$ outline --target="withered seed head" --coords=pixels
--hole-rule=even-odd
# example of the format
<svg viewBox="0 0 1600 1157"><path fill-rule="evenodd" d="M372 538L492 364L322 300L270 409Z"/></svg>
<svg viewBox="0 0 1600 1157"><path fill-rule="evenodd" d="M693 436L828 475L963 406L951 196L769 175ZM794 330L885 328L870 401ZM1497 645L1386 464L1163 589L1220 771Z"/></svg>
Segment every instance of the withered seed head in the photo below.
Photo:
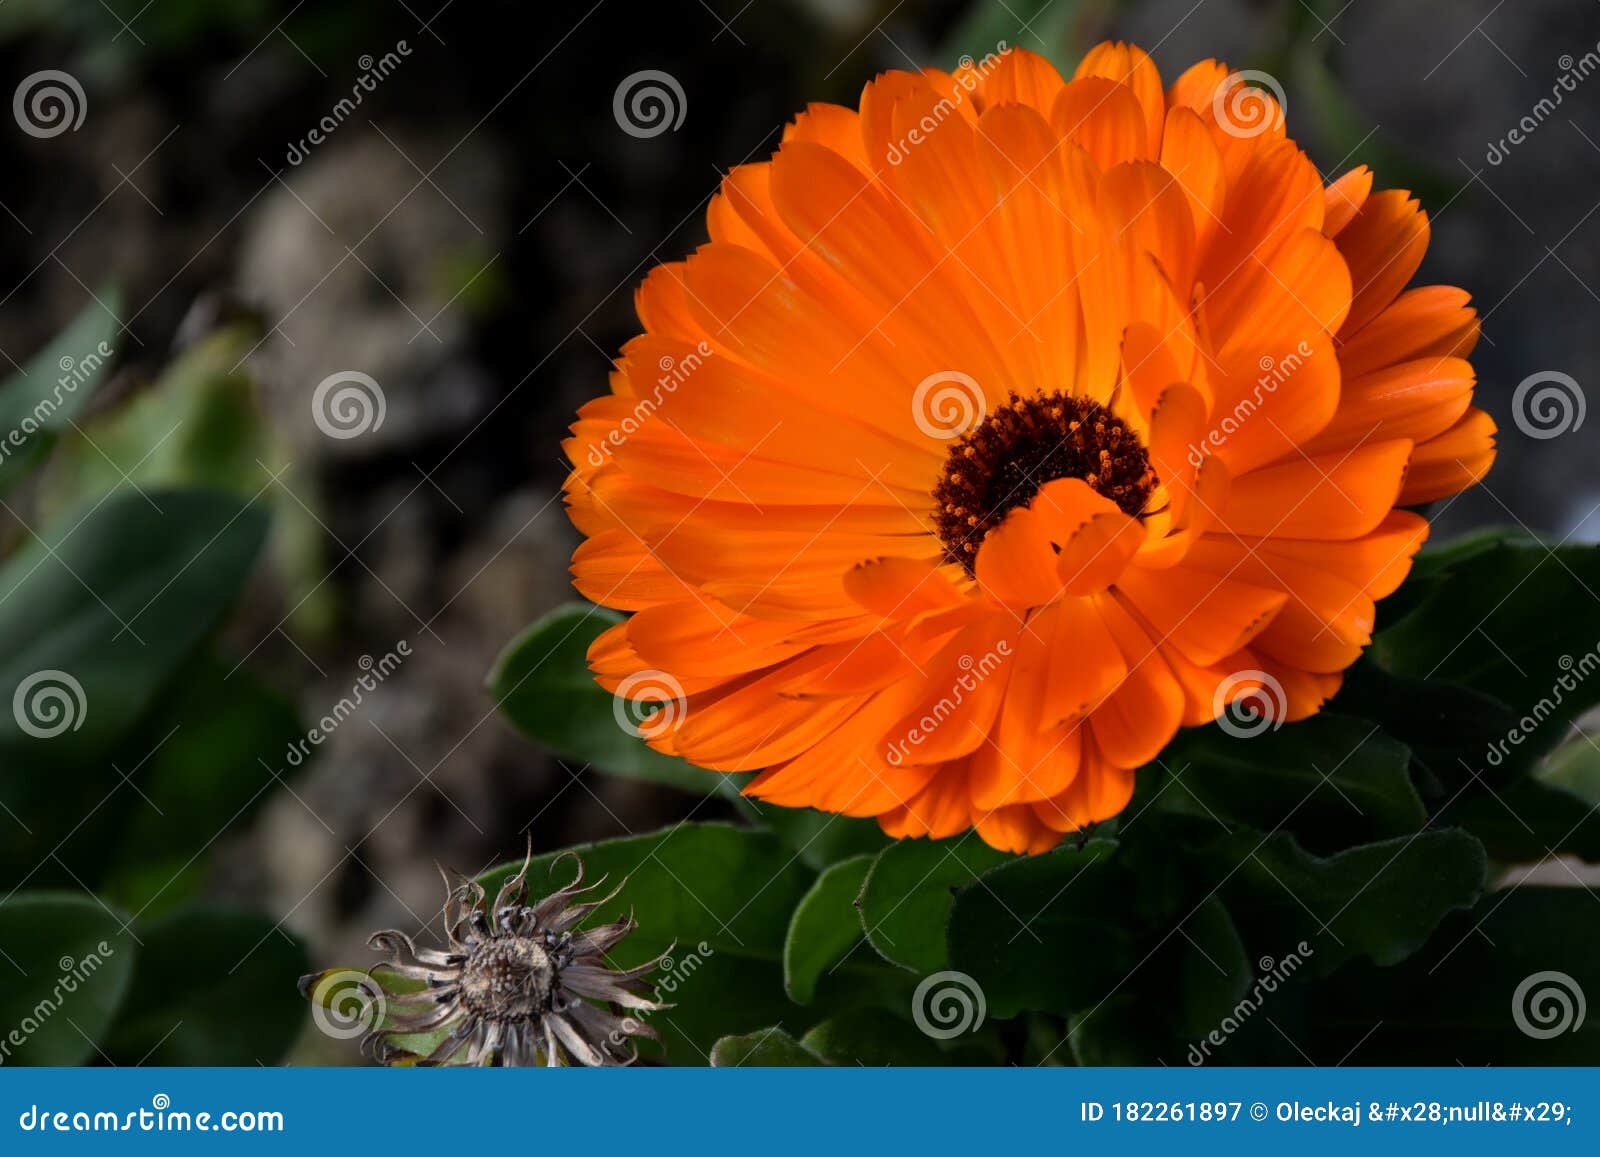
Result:
<svg viewBox="0 0 1600 1157"><path fill-rule="evenodd" d="M580 930L579 924L620 892L626 881L606 897L589 898L605 881L583 888L582 860L570 853L579 868L572 883L531 905L527 901L528 860L501 888L491 907L481 886L469 879L448 880L444 914L448 944L444 949L419 948L398 930L376 933L370 946L391 955L383 969L426 985L417 991L388 998L386 1021L362 1042L382 1064L411 1056L396 1041L419 1034L444 1034L419 1065L626 1065L638 1057L632 1038L658 1039L655 1030L633 1015L669 1007L653 1000L653 985L646 977L657 968L660 956L628 971L611 968L605 954L637 927L631 918Z"/></svg>

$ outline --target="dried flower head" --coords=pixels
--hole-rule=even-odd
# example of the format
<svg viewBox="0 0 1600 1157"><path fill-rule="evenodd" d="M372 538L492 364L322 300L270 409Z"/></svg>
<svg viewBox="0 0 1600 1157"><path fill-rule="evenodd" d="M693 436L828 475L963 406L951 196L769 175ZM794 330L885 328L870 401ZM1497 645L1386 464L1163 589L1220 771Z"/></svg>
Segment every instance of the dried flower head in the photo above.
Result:
<svg viewBox="0 0 1600 1157"><path fill-rule="evenodd" d="M612 1066L629 1064L638 1056L633 1037L658 1038L655 1030L627 1012L647 1012L669 1007L653 1001L653 984L644 978L657 967L659 957L627 971L610 968L605 954L637 927L630 917L583 931L575 927L620 892L626 880L604 898L578 900L595 892L605 880L583 888L583 863L571 852L578 871L572 883L534 904L527 904L528 862L500 888L491 909L482 886L467 878L449 885L445 906L447 949L418 948L406 934L392 930L374 934L368 944L391 955L386 967L402 977L425 981L425 989L388 998L388 1021L364 1037L363 1044L382 1064L396 1057L395 1037L449 1031L419 1063L425 1065L463 1064Z"/></svg>

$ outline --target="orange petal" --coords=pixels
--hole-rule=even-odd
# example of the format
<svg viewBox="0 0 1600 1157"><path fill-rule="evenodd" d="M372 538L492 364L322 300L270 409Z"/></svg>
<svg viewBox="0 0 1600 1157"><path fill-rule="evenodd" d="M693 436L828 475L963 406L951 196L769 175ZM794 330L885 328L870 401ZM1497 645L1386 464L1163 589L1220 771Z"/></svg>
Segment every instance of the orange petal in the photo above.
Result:
<svg viewBox="0 0 1600 1157"><path fill-rule="evenodd" d="M1064 84L1059 72L1048 59L1030 50L1012 47L958 72L955 79L959 87L975 89L979 112L1004 104L1020 104L1028 106L1043 114L1048 114Z"/></svg>
<svg viewBox="0 0 1600 1157"><path fill-rule="evenodd" d="M905 620L962 606L968 600L947 574L949 569L932 560L901 557L884 557L857 565L847 572L843 580L845 591L863 608L887 619Z"/></svg>
<svg viewBox="0 0 1600 1157"><path fill-rule="evenodd" d="M1018 508L1011 511L1001 524L987 534L979 548L975 568L978 583L991 598L1013 609L1023 610L1049 602L1060 590L1061 584L1056 572L1056 557L1039 516L1030 508Z"/></svg>
<svg viewBox="0 0 1600 1157"><path fill-rule="evenodd" d="M1143 108L1131 87L1097 76L1074 79L1059 92L1050 113L1050 123L1059 136L1082 147L1103 171L1125 161L1155 158L1156 151L1150 147Z"/></svg>
<svg viewBox="0 0 1600 1157"><path fill-rule="evenodd" d="M891 763L938 763L968 755L985 741L1002 701L1019 625L1010 613L986 616L963 627L935 656L920 680L921 692L915 704L886 735L886 759Z"/></svg>
<svg viewBox="0 0 1600 1157"><path fill-rule="evenodd" d="M1162 637L1197 665L1209 667L1247 644L1270 623L1288 598L1283 592L1180 566L1156 572L1133 566L1120 577L1116 589Z"/></svg>
<svg viewBox="0 0 1600 1157"><path fill-rule="evenodd" d="M1427 358L1393 365L1356 378L1346 377L1338 412L1316 438L1307 440L1303 448L1313 454L1375 440L1406 438L1420 445L1450 428L1469 409L1476 380L1472 364L1460 358Z"/></svg>
<svg viewBox="0 0 1600 1157"><path fill-rule="evenodd" d="M1121 573L1143 540L1143 530L1137 520L1127 517L1119 508L1080 479L1068 478L1045 483L1032 503L1039 530L1055 552L1054 569L1068 595L1081 595L1104 589Z"/></svg>
<svg viewBox="0 0 1600 1157"><path fill-rule="evenodd" d="M1346 452L1297 459L1233 479L1221 520L1223 527L1239 535L1325 539L1350 539L1373 531L1395 505L1411 451L1411 442L1401 440L1371 444Z"/></svg>
<svg viewBox="0 0 1600 1157"><path fill-rule="evenodd" d="M1354 218L1366 201L1370 194L1373 182L1373 173L1365 164L1351 170L1326 187L1323 233L1330 237L1337 236Z"/></svg>
<svg viewBox="0 0 1600 1157"><path fill-rule="evenodd" d="M1040 616L1036 628L1050 637L1050 661L1045 676L1038 726L1042 730L1071 721L1088 712L1123 681L1127 674L1128 665L1093 599L1066 598L1046 609Z"/></svg>
<svg viewBox="0 0 1600 1157"><path fill-rule="evenodd" d="M1094 602L1116 641L1129 670L1125 680L1091 713L1090 722L1096 744L1109 762L1124 767L1138 767L1156 756L1177 731L1184 709L1184 693L1150 637L1112 596L1099 596Z"/></svg>
<svg viewBox="0 0 1600 1157"><path fill-rule="evenodd" d="M1431 357L1468 357L1476 345L1480 333L1476 311L1469 306L1470 296L1466 291L1450 286L1427 286L1408 290L1357 333L1343 340L1339 358L1347 376L1357 377L1400 362Z"/></svg>
<svg viewBox="0 0 1600 1157"><path fill-rule="evenodd" d="M1449 496L1477 483L1493 465L1496 455L1494 437L1497 428L1492 417L1474 406L1449 430L1416 448L1399 502L1414 505Z"/></svg>
<svg viewBox="0 0 1600 1157"><path fill-rule="evenodd" d="M1143 109L1147 131L1147 156L1155 156L1160 151L1166 111L1166 101L1159 72L1150 57L1143 49L1128 43L1106 41L1088 50L1078 66L1073 77L1099 76L1129 87Z"/></svg>
<svg viewBox="0 0 1600 1157"><path fill-rule="evenodd" d="M1335 239L1349 266L1355 296L1341 335L1355 334L1395 300L1414 275L1426 251L1430 233L1428 219L1415 198L1402 190L1385 190L1369 197L1349 225Z"/></svg>
<svg viewBox="0 0 1600 1157"><path fill-rule="evenodd" d="M1226 192L1226 182L1221 155L1210 133L1196 114L1187 108L1173 108L1168 114L1160 151L1160 163L1186 191L1193 221L1196 252L1203 260L1220 223Z"/></svg>

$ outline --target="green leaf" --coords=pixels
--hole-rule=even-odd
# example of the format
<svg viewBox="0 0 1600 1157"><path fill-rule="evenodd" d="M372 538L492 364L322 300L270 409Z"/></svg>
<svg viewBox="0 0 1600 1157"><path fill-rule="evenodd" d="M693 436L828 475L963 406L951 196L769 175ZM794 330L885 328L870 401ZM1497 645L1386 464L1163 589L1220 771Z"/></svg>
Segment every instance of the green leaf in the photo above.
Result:
<svg viewBox="0 0 1600 1157"><path fill-rule="evenodd" d="M1463 827L1480 840L1493 860L1509 864L1530 864L1561 853L1600 863L1600 817L1596 816L1597 804L1558 785L1526 777L1496 789L1461 793L1438 813L1438 821Z"/></svg>
<svg viewBox="0 0 1600 1157"><path fill-rule="evenodd" d="M202 881L205 861L201 854L222 834L246 822L298 768L287 753L306 734L293 704L250 673L212 655L203 655L185 668L115 763L130 772L140 792L122 812L120 829L104 851L109 858L100 892L148 918L177 905Z"/></svg>
<svg viewBox="0 0 1600 1157"><path fill-rule="evenodd" d="M271 445L249 374L230 368L250 345L235 331L223 331L190 348L144 392L65 436L41 488L40 505L46 516L56 516L133 481L147 488L197 486L252 497L269 481L276 448Z"/></svg>
<svg viewBox="0 0 1600 1157"><path fill-rule="evenodd" d="M238 596L264 541L267 522L264 513L231 497L208 492L158 491L117 495L82 515L67 519L24 547L0 569L0 694L13 706L19 694L36 711L53 705L37 697L57 691L56 715L0 710L0 766L9 787L13 768L94 760L125 735L184 660ZM18 721L24 717L37 730L59 732L45 737L28 734Z"/></svg>
<svg viewBox="0 0 1600 1157"><path fill-rule="evenodd" d="M1285 828L1316 847L1337 847L1418 830L1428 818L1408 775L1409 754L1405 746L1382 733L1375 724L1325 712L1307 720L1249 737L1235 737L1214 726L1181 732L1157 762L1166 779L1156 797L1161 807L1175 807L1229 823L1240 823L1266 830Z"/></svg>
<svg viewBox="0 0 1600 1157"><path fill-rule="evenodd" d="M603 923L636 911L642 927L612 953L623 967L646 960L674 942L689 948L704 942L717 952L781 963L791 913L809 889L814 878L773 835L721 823L683 823L654 833L604 841L533 857L528 874L530 896L546 895L570 883L575 867L567 853L581 857L588 882L606 876L611 887L626 881L626 887L592 916L590 923ZM502 882L521 867L520 861L489 870L478 878L492 899Z"/></svg>
<svg viewBox="0 0 1600 1157"><path fill-rule="evenodd" d="M1525 718L1517 733L1470 763L1480 770L1492 760L1525 769L1565 737L1567 724L1600 699L1600 599L1600 547L1562 546L1552 549L1535 540L1500 537L1487 546L1481 541L1434 576L1436 587L1416 610L1378 634L1371 649L1376 662L1395 675L1453 683L1495 698Z"/></svg>
<svg viewBox="0 0 1600 1157"><path fill-rule="evenodd" d="M1498 700L1468 688L1442 682L1391 675L1364 657L1347 672L1344 685L1331 708L1378 724L1384 733L1410 747L1413 759L1420 762L1440 785L1432 794L1447 799L1463 783L1470 782L1475 771L1491 782L1506 782L1518 772L1485 764L1485 757L1492 744L1517 725L1517 714Z"/></svg>
<svg viewBox="0 0 1600 1157"><path fill-rule="evenodd" d="M1600 1065L1600 1017L1587 1004L1600 990L1600 893L1584 887L1546 887L1524 884L1484 896L1474 909L1455 916L1437 932L1424 951L1396 968L1353 967L1342 972L1316 1003L1325 1037L1319 1052L1331 1062L1398 1065Z"/></svg>
<svg viewBox="0 0 1600 1157"><path fill-rule="evenodd" d="M953 1063L953 1057L940 1048L938 1043L909 1022L882 1009L864 1009L829 1018L811 1029L799 1040L802 1047L832 1065L877 1067L942 1066Z"/></svg>
<svg viewBox="0 0 1600 1157"><path fill-rule="evenodd" d="M655 753L642 739L619 726L614 696L598 685L588 668L586 654L594 639L623 618L611 610L581 604L558 607L529 627L502 651L488 677L487 686L499 709L522 731L572 761L617 776L671 786L703 796L715 794L723 785L720 773L703 771L680 759Z"/></svg>
<svg viewBox="0 0 1600 1157"><path fill-rule="evenodd" d="M259 338L254 326L239 324L216 331L185 350L154 383L127 402L90 418L66 435L39 484L38 507L47 521L124 486L213 489L265 504L273 512L272 560L282 579L293 626L315 633L326 631L333 621L335 600L325 579L324 530L313 511L318 503L313 480L283 480L289 457L262 410L254 378L237 367Z"/></svg>
<svg viewBox="0 0 1600 1157"><path fill-rule="evenodd" d="M874 858L865 854L840 862L824 870L793 912L784 948L785 988L790 998L802 1005L811 1003L820 974L843 961L862 938L861 917L855 906Z"/></svg>
<svg viewBox="0 0 1600 1157"><path fill-rule="evenodd" d="M744 1035L726 1036L716 1042L711 1052L710 1063L716 1067L819 1067L825 1063L779 1027L769 1027Z"/></svg>
<svg viewBox="0 0 1600 1157"><path fill-rule="evenodd" d="M69 429L102 383L110 367L120 323L117 314L121 307L120 292L109 290L102 293L101 300L88 305L69 326L13 376L0 385L0 493L9 487L29 469L62 431Z"/></svg>
<svg viewBox="0 0 1600 1157"><path fill-rule="evenodd" d="M1201 902L1178 926L1178 935L1166 941L1176 950L1176 983L1170 990L1175 996L1172 1026L1183 1038L1200 1038L1230 1014L1249 989L1252 979L1252 962L1226 908L1214 895Z"/></svg>
<svg viewBox="0 0 1600 1157"><path fill-rule="evenodd" d="M127 990L135 965L136 943L124 929L124 918L87 895L46 892L21 892L0 903L0 970L8 977L0 989L0 1022L8 1034L0 1037L0 1057L6 1064L73 1065L96 1058L106 1039L108 1027Z"/></svg>
<svg viewBox="0 0 1600 1157"><path fill-rule="evenodd" d="M955 892L985 872L1015 857L991 848L971 832L945 841L902 840L883 850L874 861L861 892L860 916L869 942L885 959L922 975L949 967L945 931Z"/></svg>
<svg viewBox="0 0 1600 1157"><path fill-rule="evenodd" d="M1470 906L1481 893L1487 866L1483 847L1472 835L1455 829L1421 832L1411 836L1357 846L1324 859L1307 852L1286 832L1262 837L1257 832L1241 832L1219 839L1207 850L1222 874L1222 897L1254 950L1277 958L1293 949L1308 960L1308 970L1324 976L1346 961L1363 955L1380 964L1395 964L1417 950L1449 912Z"/></svg>
<svg viewBox="0 0 1600 1157"><path fill-rule="evenodd" d="M106 1051L116 1064L244 1066L279 1063L304 1027L305 1008L295 990L296 979L309 968L303 945L268 916L242 911L186 909L137 927L143 941L131 985L114 1024Z"/></svg>
<svg viewBox="0 0 1600 1157"><path fill-rule="evenodd" d="M1090 1007L1110 993L1135 965L1134 933L1125 918L1129 889L1127 876L1110 865L1115 842L1098 838L1081 846L1065 845L1043 855L1012 860L988 871L957 893L948 921L949 967L969 975L984 993L990 1015L1004 1020L1028 1009L1066 1014Z"/></svg>

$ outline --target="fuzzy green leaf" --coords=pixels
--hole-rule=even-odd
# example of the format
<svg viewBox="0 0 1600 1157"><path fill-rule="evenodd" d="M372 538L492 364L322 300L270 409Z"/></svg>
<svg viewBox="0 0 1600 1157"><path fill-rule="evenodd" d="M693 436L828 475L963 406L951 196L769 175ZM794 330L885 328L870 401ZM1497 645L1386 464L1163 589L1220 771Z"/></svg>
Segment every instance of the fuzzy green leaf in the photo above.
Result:
<svg viewBox="0 0 1600 1157"><path fill-rule="evenodd" d="M860 918L870 944L886 959L921 975L949 967L945 930L956 891L974 881L983 873L1015 857L989 847L974 833L944 841L902 840L881 852L871 866L861 893Z"/></svg>
<svg viewBox="0 0 1600 1157"><path fill-rule="evenodd" d="M1098 838L1081 846L1065 845L1043 855L1012 860L990 870L958 891L948 919L949 966L971 977L985 995L990 1016L1007 1018L1027 1010L1068 1014L1091 1006L1104 998L1135 964L1134 933L1125 918L1129 890L1124 875L1109 863L1117 844Z"/></svg>
<svg viewBox="0 0 1600 1157"><path fill-rule="evenodd" d="M856 905L874 857L863 855L839 862L824 870L793 912L784 948L785 987L790 997L799 1004L809 1004L814 997L818 979L824 971L837 965L862 938L861 918Z"/></svg>

